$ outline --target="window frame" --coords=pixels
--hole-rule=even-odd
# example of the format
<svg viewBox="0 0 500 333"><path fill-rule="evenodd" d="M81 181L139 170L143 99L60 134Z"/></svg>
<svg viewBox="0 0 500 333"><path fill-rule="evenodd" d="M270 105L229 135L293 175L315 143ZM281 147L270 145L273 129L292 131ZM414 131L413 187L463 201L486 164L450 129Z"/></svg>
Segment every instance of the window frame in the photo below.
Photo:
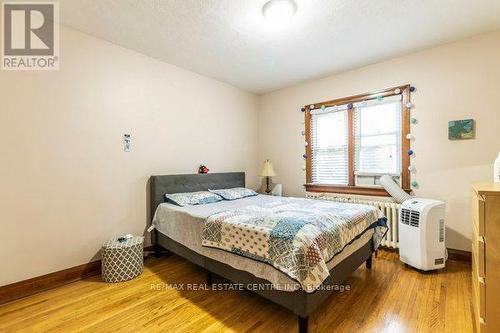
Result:
<svg viewBox="0 0 500 333"><path fill-rule="evenodd" d="M402 95L401 106L402 113L401 156L402 159L401 164L402 168L401 173L401 187L407 192L411 192L410 183L410 170L409 172L410 158L408 151L410 148L410 140L406 138L410 131L410 108L406 107L410 100L410 85L407 84L373 92L306 105L303 109L305 116L305 139L307 143L306 147L306 183L304 184L306 191L313 192L323 192L375 196L390 196L389 193L382 188L364 187L355 185L355 174L354 166L355 152L354 109L348 109L348 185L337 185L312 183L312 148L310 144L311 140L311 110L321 108L322 106L329 107L372 100L382 97L386 97ZM399 89L400 93L395 93Z"/></svg>

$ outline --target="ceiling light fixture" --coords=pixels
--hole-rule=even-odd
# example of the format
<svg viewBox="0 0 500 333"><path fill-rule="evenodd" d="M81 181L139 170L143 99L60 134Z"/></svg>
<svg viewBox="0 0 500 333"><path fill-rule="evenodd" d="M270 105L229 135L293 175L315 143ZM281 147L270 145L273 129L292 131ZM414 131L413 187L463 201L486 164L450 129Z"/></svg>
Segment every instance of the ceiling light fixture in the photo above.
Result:
<svg viewBox="0 0 500 333"><path fill-rule="evenodd" d="M292 0L270 0L264 4L262 10L264 17L276 23L279 23L287 21L296 13L297 9L297 4Z"/></svg>

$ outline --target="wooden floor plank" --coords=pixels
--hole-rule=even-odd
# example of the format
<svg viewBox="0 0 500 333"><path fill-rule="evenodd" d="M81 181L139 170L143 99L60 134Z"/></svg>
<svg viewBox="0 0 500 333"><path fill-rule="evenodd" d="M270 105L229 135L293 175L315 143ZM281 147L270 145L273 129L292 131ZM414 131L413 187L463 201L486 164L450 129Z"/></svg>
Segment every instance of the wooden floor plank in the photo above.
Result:
<svg viewBox="0 0 500 333"><path fill-rule="evenodd" d="M186 284L204 285L205 279L204 271L180 257L174 255L169 257L148 260L143 275L131 281L115 284L108 284L95 277L80 281L0 306L0 332L201 332L208 333L293 332L297 332L297 319L292 313L252 293L245 291L190 290L186 290ZM440 272L422 273L406 266L398 260L397 253L380 250L378 257L374 259L373 270L360 267L346 283L351 289L331 296L310 318L310 332L392 332L396 333L413 332L472 332L470 265L449 261L446 268ZM174 288L175 284L184 284L185 291Z"/></svg>

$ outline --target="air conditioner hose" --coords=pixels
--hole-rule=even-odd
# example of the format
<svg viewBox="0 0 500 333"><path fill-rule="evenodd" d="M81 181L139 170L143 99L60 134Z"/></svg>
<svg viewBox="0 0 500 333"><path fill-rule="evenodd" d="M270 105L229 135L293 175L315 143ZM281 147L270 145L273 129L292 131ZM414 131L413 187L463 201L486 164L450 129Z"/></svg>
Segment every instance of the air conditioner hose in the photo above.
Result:
<svg viewBox="0 0 500 333"><path fill-rule="evenodd" d="M381 184L389 194L393 197L395 201L399 203L403 203L404 201L412 198L411 196L401 189L399 185L389 176L385 175L380 178L380 182Z"/></svg>

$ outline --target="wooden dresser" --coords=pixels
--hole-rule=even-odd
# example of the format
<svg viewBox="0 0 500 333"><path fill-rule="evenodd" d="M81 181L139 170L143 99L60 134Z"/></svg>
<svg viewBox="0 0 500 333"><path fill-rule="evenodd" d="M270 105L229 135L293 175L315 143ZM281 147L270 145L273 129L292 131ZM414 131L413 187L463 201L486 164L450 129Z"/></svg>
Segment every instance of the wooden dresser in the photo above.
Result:
<svg viewBox="0 0 500 333"><path fill-rule="evenodd" d="M472 205L473 235L472 236L472 301L476 331L482 333L486 332L493 333L500 332L500 183L486 183L477 183L473 184Z"/></svg>

